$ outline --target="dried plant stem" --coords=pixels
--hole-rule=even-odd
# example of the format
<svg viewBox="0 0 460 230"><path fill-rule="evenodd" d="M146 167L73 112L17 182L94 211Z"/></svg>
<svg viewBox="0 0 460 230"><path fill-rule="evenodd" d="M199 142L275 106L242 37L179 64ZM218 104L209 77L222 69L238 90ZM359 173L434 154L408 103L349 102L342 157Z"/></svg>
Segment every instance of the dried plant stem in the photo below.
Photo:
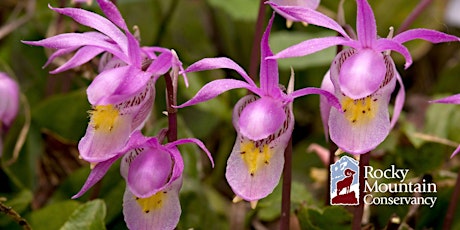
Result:
<svg viewBox="0 0 460 230"><path fill-rule="evenodd" d="M166 90L168 120L168 131L167 135L169 143L177 140L177 109L172 107L177 104L176 99L176 91L174 85L174 80L168 72L164 76L165 81L166 85Z"/></svg>
<svg viewBox="0 0 460 230"><path fill-rule="evenodd" d="M260 56L260 45L263 33L263 30L265 18L265 7L264 0L261 0L260 2L258 14L255 31L252 48L251 55L249 70L249 76L254 80L256 75L257 76L258 69Z"/></svg>
<svg viewBox="0 0 460 230"><path fill-rule="evenodd" d="M364 167L369 165L370 152L363 154L360 156L359 167L359 171L361 172L359 176L359 188L360 192L359 199L359 205L355 208L354 213L352 224L352 229L355 230L359 230L361 229L361 225L364 209L364 202L363 204L364 196L364 188L365 184L364 171Z"/></svg>
<svg viewBox="0 0 460 230"><path fill-rule="evenodd" d="M22 226L22 228L26 230L30 230L31 228L27 221L23 218L14 210L10 207L6 206L3 202L0 202L0 212L4 213L9 217L12 219L21 226Z"/></svg>
<svg viewBox="0 0 460 230"><path fill-rule="evenodd" d="M444 219L443 228L441 229L447 230L451 229L451 227L453 220L458 201L459 201L460 193L460 169L458 175L457 173L457 178L455 187L453 192L451 198L448 209L446 215Z"/></svg>
<svg viewBox="0 0 460 230"><path fill-rule="evenodd" d="M282 191L282 202L281 209L280 226L280 230L288 230L290 227L290 205L291 201L290 197L291 193L292 171L292 136L289 141L288 145L284 153L285 160L283 172Z"/></svg>

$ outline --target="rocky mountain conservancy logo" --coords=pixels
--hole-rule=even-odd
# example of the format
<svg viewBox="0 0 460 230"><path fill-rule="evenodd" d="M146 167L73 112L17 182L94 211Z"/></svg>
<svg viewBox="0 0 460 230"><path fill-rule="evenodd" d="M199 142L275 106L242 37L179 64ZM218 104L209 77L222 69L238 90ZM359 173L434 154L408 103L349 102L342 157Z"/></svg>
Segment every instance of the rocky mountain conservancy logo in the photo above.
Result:
<svg viewBox="0 0 460 230"><path fill-rule="evenodd" d="M394 164L385 169L379 169L372 166L364 166L363 171L359 171L359 162L352 158L344 155L340 160L330 166L330 192L330 205L359 205L360 201L359 176L363 172L364 181L363 202L369 205L425 205L432 208L435 204L438 197L434 196L437 192L437 187L436 183L422 179L418 180L414 178L408 180L409 169L397 168Z"/></svg>
<svg viewBox="0 0 460 230"><path fill-rule="evenodd" d="M359 205L359 166L358 162L352 158L344 155L341 159L330 166L330 173L331 179L330 190L331 194L330 195L331 199L330 201L331 205Z"/></svg>

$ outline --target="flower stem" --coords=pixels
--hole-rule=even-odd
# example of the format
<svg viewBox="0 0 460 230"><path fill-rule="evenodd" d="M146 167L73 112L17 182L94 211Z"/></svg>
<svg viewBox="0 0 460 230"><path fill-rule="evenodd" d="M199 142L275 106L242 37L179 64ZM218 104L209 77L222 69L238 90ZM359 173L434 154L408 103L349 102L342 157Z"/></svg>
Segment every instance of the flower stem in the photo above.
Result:
<svg viewBox="0 0 460 230"><path fill-rule="evenodd" d="M369 165L370 152L369 152L360 156L359 167L359 171L361 172L359 176L359 187L360 193L359 200L359 204L356 208L355 207L353 220L352 225L352 229L355 230L360 230L361 228L361 224L363 215L364 207L364 185L365 187L364 168L365 166Z"/></svg>
<svg viewBox="0 0 460 230"><path fill-rule="evenodd" d="M290 226L290 205L291 201L290 198L291 192L292 170L292 136L288 144L287 148L285 150L284 154L285 160L283 172L282 191L281 217L280 218L280 230L288 230Z"/></svg>
<svg viewBox="0 0 460 230"><path fill-rule="evenodd" d="M413 23L418 16L431 4L433 0L420 0L420 1L413 11L411 13L405 20L398 29L396 34L398 34L408 29Z"/></svg>
<svg viewBox="0 0 460 230"><path fill-rule="evenodd" d="M176 141L177 139L177 109L173 108L173 106L177 104L176 96L176 92L173 81L175 81L174 80L168 72L164 76L165 81L166 85L166 93L168 119L168 131L167 135L168 139L169 142Z"/></svg>
<svg viewBox="0 0 460 230"><path fill-rule="evenodd" d="M451 227L453 220L455 212L460 195L460 169L458 175L457 173L457 178L455 187L453 192L451 198L447 212L444 220L443 229L446 230L451 229Z"/></svg>
<svg viewBox="0 0 460 230"><path fill-rule="evenodd" d="M330 201L331 199L330 195L331 191L330 192L331 178L331 173L330 166L335 163L335 153L337 150L337 146L334 142L330 141L329 142L329 156L327 169L329 173L328 176L326 188L327 191L326 194L325 206L330 205Z"/></svg>
<svg viewBox="0 0 460 230"><path fill-rule="evenodd" d="M257 77L258 68L260 60L260 45L263 33L263 30L265 18L265 7L264 0L261 0L260 2L258 14L253 42L249 70L249 76L254 80L256 75Z"/></svg>
<svg viewBox="0 0 460 230"><path fill-rule="evenodd" d="M20 216L17 212L10 207L7 206L0 201L0 212L4 213L20 225L23 229L28 230L32 229L31 227L25 219Z"/></svg>

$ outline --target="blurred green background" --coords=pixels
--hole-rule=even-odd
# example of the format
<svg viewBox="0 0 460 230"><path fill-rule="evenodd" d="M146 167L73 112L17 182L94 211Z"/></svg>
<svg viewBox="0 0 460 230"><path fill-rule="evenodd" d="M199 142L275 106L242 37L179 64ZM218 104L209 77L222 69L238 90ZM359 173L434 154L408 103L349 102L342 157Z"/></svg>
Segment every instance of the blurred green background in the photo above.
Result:
<svg viewBox="0 0 460 230"><path fill-rule="evenodd" d="M5 205L10 206L28 221L34 229L126 229L122 213L122 200L125 184L119 173L118 165L114 165L102 181L81 198L74 200L69 198L78 192L90 171L88 164L78 158L77 143L84 134L88 121L89 104L86 98L85 90L94 74L98 63L92 62L79 68L55 75L48 74L62 59L42 69L51 51L22 44L20 40L38 40L58 33L89 30L48 9L48 4L54 7L73 6L68 0L1 0L0 6L0 69L18 81L23 95L20 113L5 138L0 171L0 195ZM370 164L383 169L394 163L399 168L410 168L409 181L419 181L423 177L430 177L438 186L436 207L388 206L371 206L366 212L368 222L377 229L384 228L392 215L397 215L409 227L417 229L440 229L460 166L459 156L449 159L454 147L439 143L438 139L460 142L460 106L429 104L429 100L460 92L459 80L460 66L460 45L451 43L434 45L421 41L407 42L415 63L407 70L403 70L403 58L398 54L393 55L407 91L406 103L398 124L385 141L372 153ZM206 103L179 110L179 137L195 137L201 139L212 153L217 166L212 169L204 154L193 145L180 147L185 161L184 182L181 194L182 215L177 229L277 229L280 215L281 191L280 186L268 197L260 201L256 209L252 210L247 203L232 204L233 194L224 177L226 162L233 146L236 134L231 123L232 106L247 92L243 90L232 90ZM117 4L128 25L140 27L142 45L167 47L176 50L185 67L202 58L224 56L232 58L248 71L259 0L117 0ZM352 213L342 206L326 206L327 169L316 153L307 150L312 143L328 149L321 123L318 96L298 98L293 104L296 123L293 135L292 229L350 229ZM318 87L336 52L334 47L310 56L279 61L280 71L280 83L286 86L292 65L296 74L295 88ZM295 23L292 28L287 29L283 17L276 16L270 42L274 53L308 38L330 36L336 33L322 28ZM386 37L390 26L397 28L417 4L416 0L397 0L385 1L369 0L375 12L379 36ZM431 28L459 36L460 30L443 22L448 1L435 0L416 20L410 28ZM240 78L235 72L217 70L188 74L189 89L181 82L179 88L178 103L184 102L195 94L205 83L218 78ZM143 132L152 136L167 125L167 119L162 113L165 109L164 81L160 79L156 86L157 94L151 119ZM322 0L319 10L334 18L337 11L338 0ZM346 0L345 15L348 24L355 26L356 6L354 1ZM0 217L0 229L22 229L19 225L2 213ZM460 229L460 209L455 212L453 229ZM100 13L96 2L90 6L83 4L79 6ZM267 5L266 21L273 11ZM15 157L15 145L22 146ZM29 129L25 136L19 135L23 129Z"/></svg>

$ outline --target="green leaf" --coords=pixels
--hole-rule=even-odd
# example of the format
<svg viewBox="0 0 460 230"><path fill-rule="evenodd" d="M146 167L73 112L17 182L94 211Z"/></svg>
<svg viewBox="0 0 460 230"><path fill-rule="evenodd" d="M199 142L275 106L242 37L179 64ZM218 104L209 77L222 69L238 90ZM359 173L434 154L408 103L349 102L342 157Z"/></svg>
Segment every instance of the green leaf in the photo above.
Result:
<svg viewBox="0 0 460 230"><path fill-rule="evenodd" d="M30 220L30 224L34 230L52 230L59 229L67 220L74 210L75 210L80 206L79 202L72 200L66 200L68 201L59 202L51 204L39 210L32 212L29 219Z"/></svg>
<svg viewBox="0 0 460 230"><path fill-rule="evenodd" d="M329 65L332 61L336 54L336 47L331 47L324 50L308 55L309 56L295 58L283 59L278 60L279 66L282 69L290 69L291 65L295 70L305 69L309 67L322 66ZM311 33L296 31L278 31L272 33L270 37L270 45L272 49L275 54L280 51L289 47L296 44L309 39L321 37L333 36L336 34L332 32L327 32Z"/></svg>
<svg viewBox="0 0 460 230"><path fill-rule="evenodd" d="M350 229L352 216L344 207L338 206L333 206L327 207L323 210L319 210L315 208L309 208L305 205L302 205L298 211L298 216L300 224L302 229L332 229L336 230L345 229Z"/></svg>
<svg viewBox="0 0 460 230"><path fill-rule="evenodd" d="M79 140L84 134L87 122L87 112L90 108L86 98L85 90L80 90L61 95L55 95L43 101L32 110L32 120L42 127L50 130L60 135L65 138L72 140Z"/></svg>
<svg viewBox="0 0 460 230"><path fill-rule="evenodd" d="M255 21L257 16L258 8L259 4L259 0L224 0L226 1L220 0L208 0L208 3L212 6L220 9L224 11L228 14L234 19L236 20L240 20Z"/></svg>
<svg viewBox="0 0 460 230"><path fill-rule="evenodd" d="M15 194L15 196L3 203L7 206L10 207L19 214L23 213L29 206L33 198L33 193L29 190L23 190ZM4 215L0 215L0 228L10 222L11 222L11 219Z"/></svg>
<svg viewBox="0 0 460 230"><path fill-rule="evenodd" d="M106 214L106 207L104 201L100 200L94 200L86 203L82 205L77 209L73 212L69 219L60 229L63 230L79 230L83 229L88 230L96 230L105 229L104 219Z"/></svg>

